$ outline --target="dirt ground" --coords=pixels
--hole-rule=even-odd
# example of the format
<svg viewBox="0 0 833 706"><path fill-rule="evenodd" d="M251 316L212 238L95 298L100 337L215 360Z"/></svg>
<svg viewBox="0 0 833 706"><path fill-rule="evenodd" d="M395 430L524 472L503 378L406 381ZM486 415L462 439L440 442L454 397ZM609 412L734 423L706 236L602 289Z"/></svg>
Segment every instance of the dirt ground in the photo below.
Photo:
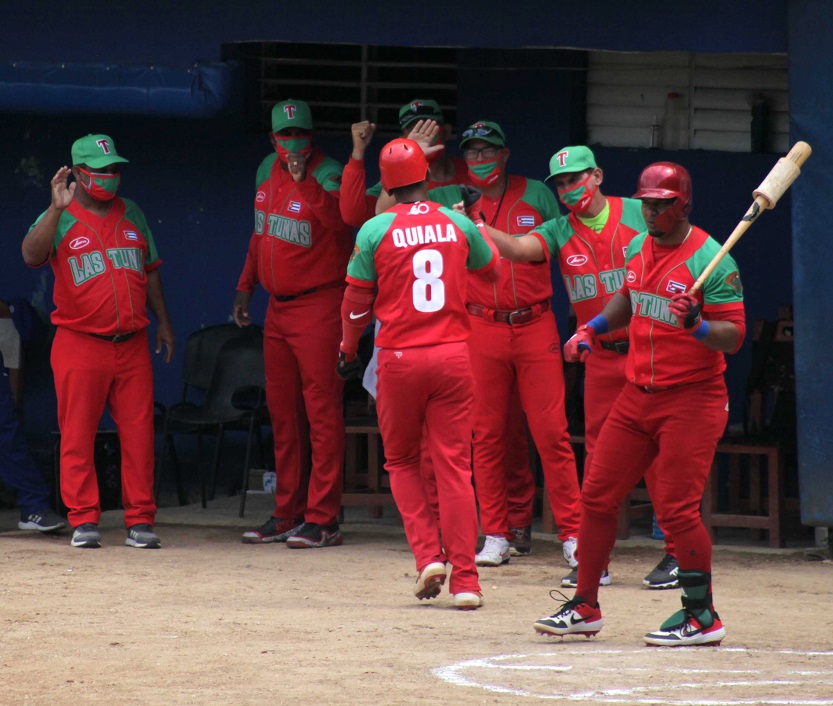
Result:
<svg viewBox="0 0 833 706"><path fill-rule="evenodd" d="M715 600L728 634L720 648L647 648L640 638L679 607L679 592L643 590L641 580L661 556L660 545L617 544L611 568L615 584L600 591L606 626L596 637L547 638L534 634L532 622L557 608L547 592L565 572L559 543L536 535L532 555L480 573L487 605L476 612L457 612L445 591L436 601L418 603L411 592L416 573L401 529L369 522L344 524L345 545L321 550L289 550L283 545L243 546L239 528L165 523L162 510L157 524L164 546L158 551L127 549L118 519L102 524L104 546L97 550L72 549L66 533L55 537L33 536L4 521L0 534L0 704L49 706L230 704L235 706L269 704L510 704L558 701L594 704L833 704L833 564L829 561L807 562L801 552L757 552L719 548L715 553Z"/></svg>

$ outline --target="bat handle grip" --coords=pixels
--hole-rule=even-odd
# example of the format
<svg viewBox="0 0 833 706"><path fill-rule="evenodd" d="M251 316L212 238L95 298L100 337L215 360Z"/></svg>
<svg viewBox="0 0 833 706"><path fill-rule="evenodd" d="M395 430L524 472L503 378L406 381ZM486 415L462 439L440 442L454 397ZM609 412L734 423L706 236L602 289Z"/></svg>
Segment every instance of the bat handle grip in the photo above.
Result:
<svg viewBox="0 0 833 706"><path fill-rule="evenodd" d="M582 342L578 344L578 349L579 351L583 351L592 352L592 349L590 345L584 342Z"/></svg>

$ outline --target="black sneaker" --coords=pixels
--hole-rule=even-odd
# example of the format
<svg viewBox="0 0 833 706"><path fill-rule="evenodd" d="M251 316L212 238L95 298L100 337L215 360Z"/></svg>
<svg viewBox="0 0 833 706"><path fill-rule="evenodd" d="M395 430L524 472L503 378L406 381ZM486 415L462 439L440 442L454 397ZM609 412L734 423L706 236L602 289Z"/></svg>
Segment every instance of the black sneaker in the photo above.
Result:
<svg viewBox="0 0 833 706"><path fill-rule="evenodd" d="M304 523L302 527L293 535L286 540L287 547L294 548L318 548L341 545L343 542L343 536L340 531L338 523L327 525L322 525L315 523Z"/></svg>
<svg viewBox="0 0 833 706"><path fill-rule="evenodd" d="M24 530L35 530L44 533L56 532L66 527L66 520L48 508L39 512L29 514L22 517L18 524L19 529Z"/></svg>
<svg viewBox="0 0 833 706"><path fill-rule="evenodd" d="M510 555L515 557L526 556L531 553L531 526L519 528L511 528L510 532L514 535L510 541Z"/></svg>
<svg viewBox="0 0 833 706"><path fill-rule="evenodd" d="M657 565L643 580L643 585L650 589L670 589L679 587L678 575L679 567L676 557L666 553Z"/></svg>
<svg viewBox="0 0 833 706"><path fill-rule="evenodd" d="M100 548L101 536L98 530L97 524L93 523L83 523L74 529L71 541L71 546L78 548Z"/></svg>
<svg viewBox="0 0 833 706"><path fill-rule="evenodd" d="M570 573L561 579L561 586L569 588L577 588L577 576L578 568L576 567L571 569ZM608 571L604 570L600 578L599 585L602 586L606 586L611 585L612 581Z"/></svg>
<svg viewBox="0 0 833 706"><path fill-rule="evenodd" d="M242 534L242 543L261 543L284 542L299 530L303 524L303 519L283 519L272 516L260 527L256 529L247 531Z"/></svg>
<svg viewBox="0 0 833 706"><path fill-rule="evenodd" d="M137 548L148 548L152 549L161 547L161 541L154 531L150 524L142 523L129 527L127 531L127 538L124 545Z"/></svg>

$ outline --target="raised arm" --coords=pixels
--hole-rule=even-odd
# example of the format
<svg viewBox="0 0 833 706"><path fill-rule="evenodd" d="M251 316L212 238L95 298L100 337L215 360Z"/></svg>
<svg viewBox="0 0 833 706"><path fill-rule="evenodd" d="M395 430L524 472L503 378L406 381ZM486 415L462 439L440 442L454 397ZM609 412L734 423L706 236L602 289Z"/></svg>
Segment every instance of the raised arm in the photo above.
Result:
<svg viewBox="0 0 833 706"><path fill-rule="evenodd" d="M38 222L29 232L24 239L22 245L22 252L24 260L28 265L35 266L42 265L50 256L53 241L61 215L74 198L76 183L67 184L71 171L68 167L64 166L57 171L51 182L51 192L52 198L50 206Z"/></svg>

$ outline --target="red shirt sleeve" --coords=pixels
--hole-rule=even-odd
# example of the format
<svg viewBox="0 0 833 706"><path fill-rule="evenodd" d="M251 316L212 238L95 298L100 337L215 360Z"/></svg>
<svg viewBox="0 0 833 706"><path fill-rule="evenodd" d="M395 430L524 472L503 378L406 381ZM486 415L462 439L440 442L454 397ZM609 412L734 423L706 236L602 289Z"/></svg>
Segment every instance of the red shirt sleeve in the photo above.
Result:
<svg viewBox="0 0 833 706"><path fill-rule="evenodd" d="M354 228L360 228L364 223L375 215L376 198L366 194L366 175L363 160L357 160L350 157L342 173L342 179L340 191L339 205L343 222Z"/></svg>
<svg viewBox="0 0 833 706"><path fill-rule="evenodd" d="M325 190L311 174L307 174L306 178L298 184L298 190L304 199L314 212L319 221L328 229L337 231L344 227L344 222L341 217L338 192L330 192Z"/></svg>

